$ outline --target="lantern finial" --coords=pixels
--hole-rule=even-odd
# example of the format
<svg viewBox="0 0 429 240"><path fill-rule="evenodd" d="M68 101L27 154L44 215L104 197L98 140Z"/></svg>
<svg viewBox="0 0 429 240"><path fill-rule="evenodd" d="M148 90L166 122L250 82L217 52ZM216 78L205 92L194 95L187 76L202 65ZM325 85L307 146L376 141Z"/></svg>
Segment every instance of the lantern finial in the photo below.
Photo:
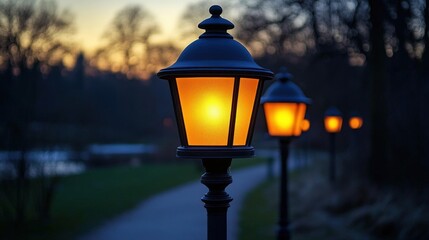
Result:
<svg viewBox="0 0 429 240"><path fill-rule="evenodd" d="M275 80L277 80L284 83L285 82L290 81L292 78L293 77L292 74L289 73L286 67L284 67L284 66L280 68L279 73L275 75Z"/></svg>
<svg viewBox="0 0 429 240"><path fill-rule="evenodd" d="M223 10L222 10L221 6L217 5L214 5L210 7L209 12L215 17L219 17Z"/></svg>
<svg viewBox="0 0 429 240"><path fill-rule="evenodd" d="M210 7L209 11L212 15L210 18L206 19L199 24L198 27L207 31L199 37L201 38L234 38L229 34L227 32L228 29L233 29L234 25L228 20L221 17L220 15L222 12L222 8L218 5L214 5Z"/></svg>

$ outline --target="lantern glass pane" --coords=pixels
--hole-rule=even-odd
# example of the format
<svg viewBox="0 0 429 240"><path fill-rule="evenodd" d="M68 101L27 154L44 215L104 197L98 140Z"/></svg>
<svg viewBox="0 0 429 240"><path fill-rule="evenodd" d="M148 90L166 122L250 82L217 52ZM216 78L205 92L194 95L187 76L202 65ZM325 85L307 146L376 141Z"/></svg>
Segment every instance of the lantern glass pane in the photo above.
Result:
<svg viewBox="0 0 429 240"><path fill-rule="evenodd" d="M361 128L363 123L362 118L358 117L352 117L351 119L350 117L349 124L350 128L354 129L358 129Z"/></svg>
<svg viewBox="0 0 429 240"><path fill-rule="evenodd" d="M234 131L234 136L233 145L235 146L246 145L247 138L255 100L256 95L258 86L258 79L246 78L241 78L240 81L237 104L236 121Z"/></svg>
<svg viewBox="0 0 429 240"><path fill-rule="evenodd" d="M191 146L226 146L228 141L229 126L230 122L232 101L234 82L234 78L220 77L197 77L193 78L177 78L177 85L183 117L188 143Z"/></svg>
<svg viewBox="0 0 429 240"><path fill-rule="evenodd" d="M325 128L327 132L332 133L336 133L340 132L342 124L342 117L338 116L326 116L324 120Z"/></svg>
<svg viewBox="0 0 429 240"><path fill-rule="evenodd" d="M298 103L280 103L268 102L263 105L268 129L269 135L274 136L283 136L285 137L289 136L293 136L296 124L296 118L298 110Z"/></svg>
<svg viewBox="0 0 429 240"><path fill-rule="evenodd" d="M304 120L306 109L306 104L302 103L300 103L299 102L298 107L296 114L296 119L294 125L294 131L293 135L296 136L300 136L302 131L302 121Z"/></svg>

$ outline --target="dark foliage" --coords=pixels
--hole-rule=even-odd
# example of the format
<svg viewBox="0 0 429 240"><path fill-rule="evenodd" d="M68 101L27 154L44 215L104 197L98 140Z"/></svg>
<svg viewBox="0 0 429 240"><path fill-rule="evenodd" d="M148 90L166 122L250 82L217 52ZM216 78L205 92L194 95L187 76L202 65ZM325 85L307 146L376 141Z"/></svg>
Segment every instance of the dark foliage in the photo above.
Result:
<svg viewBox="0 0 429 240"><path fill-rule="evenodd" d="M337 106L345 115L345 124L353 111L359 112L364 118L364 126L360 135L359 146L360 151L369 154L361 154L358 161L365 164L360 173L380 183L425 183L428 179L429 155L425 147L429 142L429 131L425 124L428 120L428 112L423 105L428 102L429 80L429 62L428 1L418 0L393 1L351 0L341 1L329 0L283 1L274 0L270 1L255 0L237 3L245 6L237 22L237 36L252 49L258 57L261 64L276 71L280 66L287 66L308 96L312 98L314 103L309 109L308 116L312 122L310 134L314 146L324 146L323 139L327 142L322 123L323 112L331 105ZM344 124L340 139L350 139L353 133ZM350 141L340 141L343 149L349 145ZM353 172L357 169L352 165L348 171Z"/></svg>

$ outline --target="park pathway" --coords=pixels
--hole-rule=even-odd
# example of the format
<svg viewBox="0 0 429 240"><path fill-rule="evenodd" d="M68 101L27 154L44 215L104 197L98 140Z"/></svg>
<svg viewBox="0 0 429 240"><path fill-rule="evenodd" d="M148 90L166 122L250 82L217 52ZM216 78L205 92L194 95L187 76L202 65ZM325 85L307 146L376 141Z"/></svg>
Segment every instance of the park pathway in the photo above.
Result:
<svg viewBox="0 0 429 240"><path fill-rule="evenodd" d="M206 211L200 199L208 189L198 181L180 186L155 196L143 202L135 208L108 222L84 236L80 240L161 240L202 240L206 239ZM264 164L235 171L232 168L231 173L233 179L233 183L227 187L227 192L234 198L228 211L228 240L236 240L238 234L239 212L244 200L246 193L255 187L265 179L267 175L267 165ZM276 151L266 151L256 152L257 156L270 156L276 159L278 158ZM278 167L276 165L274 173L278 173ZM278 161L273 161L278 165Z"/></svg>

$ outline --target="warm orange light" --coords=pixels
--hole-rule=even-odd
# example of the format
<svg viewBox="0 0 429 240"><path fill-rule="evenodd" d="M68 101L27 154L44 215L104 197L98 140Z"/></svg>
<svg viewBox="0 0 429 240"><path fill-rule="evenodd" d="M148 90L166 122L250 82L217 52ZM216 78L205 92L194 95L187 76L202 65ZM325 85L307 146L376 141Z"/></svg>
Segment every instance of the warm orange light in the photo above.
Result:
<svg viewBox="0 0 429 240"><path fill-rule="evenodd" d="M236 121L234 130L234 134L233 145L246 145L247 138L254 105L258 84L258 79L242 78L240 81L240 85L238 97L237 108Z"/></svg>
<svg viewBox="0 0 429 240"><path fill-rule="evenodd" d="M363 122L362 118L358 117L351 117L349 120L349 125L351 129L358 129L362 127L363 123Z"/></svg>
<svg viewBox="0 0 429 240"><path fill-rule="evenodd" d="M228 143L233 96L234 86L235 79L231 77L197 77L193 78L177 78L177 85L183 117L188 143L191 146L226 146ZM236 146L246 145L246 142L258 84L258 79L241 78L238 91L236 117L234 132L233 145Z"/></svg>
<svg viewBox="0 0 429 240"><path fill-rule="evenodd" d="M326 116L324 120L325 128L327 132L332 133L337 133L341 131L342 123L342 117L338 116Z"/></svg>
<svg viewBox="0 0 429 240"><path fill-rule="evenodd" d="M303 131L305 132L309 130L310 128L310 121L307 119L303 119L301 126L302 130Z"/></svg>
<svg viewBox="0 0 429 240"><path fill-rule="evenodd" d="M301 125L304 118L306 107L305 103L282 103L268 102L263 105L269 134L272 136L284 136L282 137L299 136L302 130Z"/></svg>

